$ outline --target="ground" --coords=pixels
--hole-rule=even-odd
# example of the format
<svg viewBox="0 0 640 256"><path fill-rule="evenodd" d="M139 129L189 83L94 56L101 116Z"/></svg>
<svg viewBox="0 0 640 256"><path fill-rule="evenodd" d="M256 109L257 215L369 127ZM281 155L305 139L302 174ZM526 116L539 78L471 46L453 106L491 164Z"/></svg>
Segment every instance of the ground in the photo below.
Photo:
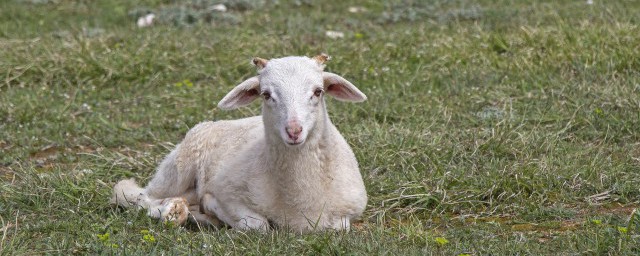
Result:
<svg viewBox="0 0 640 256"><path fill-rule="evenodd" d="M0 3L0 243L2 254L329 254L392 255L639 254L640 153L640 3L636 1L443 1L333 1L151 0L137 1L7 0ZM115 208L108 204L112 186L119 180L132 177L144 183L150 179L158 162L197 122L245 117L259 113L259 103L236 111L220 111L215 105L233 86L256 73L249 63L252 57L270 58L291 55L313 55L323 52L333 56L326 69L348 78L368 96L366 103L350 104L328 100L331 118L355 151L370 198L367 209L352 231L301 235L278 230L266 234L193 226L177 227L148 218L143 211ZM157 15L153 26L138 28L136 19L150 12ZM211 5L224 2L228 12L215 12Z"/></svg>

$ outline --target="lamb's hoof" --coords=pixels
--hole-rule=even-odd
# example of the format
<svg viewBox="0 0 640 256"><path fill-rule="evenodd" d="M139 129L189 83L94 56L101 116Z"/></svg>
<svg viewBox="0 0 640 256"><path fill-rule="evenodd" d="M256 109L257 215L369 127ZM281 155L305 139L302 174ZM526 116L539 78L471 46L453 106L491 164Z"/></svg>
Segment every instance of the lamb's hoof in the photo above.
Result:
<svg viewBox="0 0 640 256"><path fill-rule="evenodd" d="M187 200L181 197L174 198L169 198L164 200L162 209L161 214L161 220L174 223L178 225L181 225L185 223L189 216L189 212Z"/></svg>

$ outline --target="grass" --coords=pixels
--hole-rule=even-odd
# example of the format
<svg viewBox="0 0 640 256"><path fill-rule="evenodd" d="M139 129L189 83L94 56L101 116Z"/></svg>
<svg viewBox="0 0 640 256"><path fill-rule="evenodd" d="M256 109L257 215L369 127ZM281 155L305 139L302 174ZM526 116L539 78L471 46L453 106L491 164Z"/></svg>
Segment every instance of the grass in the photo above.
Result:
<svg viewBox="0 0 640 256"><path fill-rule="evenodd" d="M393 254L492 255L535 254L639 254L640 229L637 225L640 185L640 4L633 1L547 1L365 1L247 1L226 1L237 4L225 17L202 12L207 0L187 2L167 0L125 1L13 0L0 2L0 238L1 254ZM215 107L218 100L240 81L256 73L248 63L254 55L266 58L290 55L313 55L322 51L334 56L327 69L345 76L367 94L370 100L359 105L329 101L331 117L356 152L370 198L367 210L352 232L300 235L277 231L266 234L192 226L181 228L159 223L139 211L118 209L108 206L111 186L120 179L132 177L147 182L160 159L199 121L245 117L259 113L259 103L238 111L224 112ZM182 12L146 29L135 28L135 11ZM329 29L346 33L343 39L330 39L323 34ZM349 13L350 6L365 7L363 12Z"/></svg>

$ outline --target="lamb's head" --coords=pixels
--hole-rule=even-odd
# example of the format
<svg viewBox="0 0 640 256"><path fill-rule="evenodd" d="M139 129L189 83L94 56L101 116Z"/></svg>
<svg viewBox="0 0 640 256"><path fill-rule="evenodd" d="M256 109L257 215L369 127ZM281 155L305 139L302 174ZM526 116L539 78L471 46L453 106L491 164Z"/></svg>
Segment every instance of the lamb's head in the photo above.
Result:
<svg viewBox="0 0 640 256"><path fill-rule="evenodd" d="M257 98L263 97L262 112L265 125L265 132L279 136L286 145L295 146L303 144L314 131L318 122L326 118L326 111L323 98L325 94L332 96L341 101L360 102L366 100L366 96L350 82L338 75L323 71L325 62L330 58L323 54L312 58L304 57L289 57L267 60L259 58L254 58L253 63L258 69L259 75L248 79L237 86L219 102L218 107L225 109L233 109L247 105Z"/></svg>

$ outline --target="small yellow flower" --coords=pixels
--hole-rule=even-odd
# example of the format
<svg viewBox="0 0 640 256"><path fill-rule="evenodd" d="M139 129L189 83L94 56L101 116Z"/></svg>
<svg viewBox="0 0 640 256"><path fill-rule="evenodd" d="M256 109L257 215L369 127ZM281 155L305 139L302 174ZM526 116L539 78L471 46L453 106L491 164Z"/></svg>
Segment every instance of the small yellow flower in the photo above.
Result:
<svg viewBox="0 0 640 256"><path fill-rule="evenodd" d="M439 246L443 246L449 243L449 242L446 238L442 237L437 237L436 236L435 241Z"/></svg>
<svg viewBox="0 0 640 256"><path fill-rule="evenodd" d="M174 84L176 87L180 87L184 86L189 87L193 87L194 84L188 79L184 79L183 81L177 82Z"/></svg>
<svg viewBox="0 0 640 256"><path fill-rule="evenodd" d="M104 233L106 234L97 234L98 239L103 242L105 242L109 240L109 235L110 237L109 233Z"/></svg>
<svg viewBox="0 0 640 256"><path fill-rule="evenodd" d="M146 242L152 243L156 241L155 237L151 234L146 234L143 236L143 240Z"/></svg>
<svg viewBox="0 0 640 256"><path fill-rule="evenodd" d="M595 108L594 111L595 114L599 116L603 116L604 115L604 111L600 108Z"/></svg>
<svg viewBox="0 0 640 256"><path fill-rule="evenodd" d="M628 228L619 226L618 225L617 230L621 233L626 234L628 232Z"/></svg>
<svg viewBox="0 0 640 256"><path fill-rule="evenodd" d="M593 219L595 220L591 220L592 223L596 225L601 225L602 223L602 221L597 219Z"/></svg>

